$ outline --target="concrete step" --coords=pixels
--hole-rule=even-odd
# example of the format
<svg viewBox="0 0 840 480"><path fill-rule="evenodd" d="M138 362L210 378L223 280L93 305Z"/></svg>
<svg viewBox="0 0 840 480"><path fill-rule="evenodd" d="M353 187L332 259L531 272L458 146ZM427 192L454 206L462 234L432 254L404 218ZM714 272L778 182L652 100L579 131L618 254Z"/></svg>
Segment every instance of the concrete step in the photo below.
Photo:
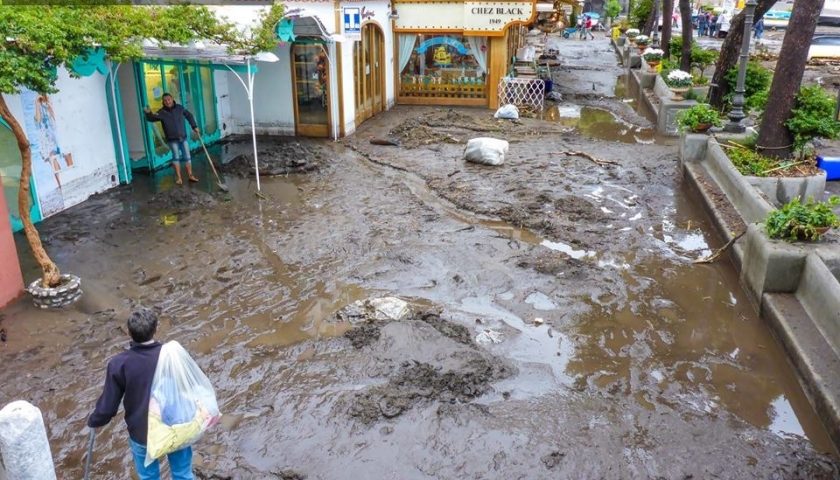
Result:
<svg viewBox="0 0 840 480"><path fill-rule="evenodd" d="M828 342L815 321L810 316L794 293L767 293L762 296L762 314L787 352L789 358L800 376L800 382L818 416L823 419L826 428L835 445L840 445L840 374L840 357Z"/></svg>

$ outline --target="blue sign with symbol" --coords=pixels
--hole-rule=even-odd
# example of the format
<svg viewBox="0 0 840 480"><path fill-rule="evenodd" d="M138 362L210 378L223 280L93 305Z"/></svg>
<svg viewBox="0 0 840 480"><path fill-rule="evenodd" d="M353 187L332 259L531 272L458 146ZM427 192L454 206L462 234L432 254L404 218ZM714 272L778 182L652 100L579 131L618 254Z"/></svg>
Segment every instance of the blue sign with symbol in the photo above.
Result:
<svg viewBox="0 0 840 480"><path fill-rule="evenodd" d="M448 37L435 37L422 42L416 49L417 53L424 54L428 48L434 45L447 45L454 48L458 53L462 55L466 54L468 50L461 42L454 38Z"/></svg>
<svg viewBox="0 0 840 480"><path fill-rule="evenodd" d="M343 7L343 13L344 35L351 38L361 38L361 26L362 22L361 15L361 8L357 7Z"/></svg>

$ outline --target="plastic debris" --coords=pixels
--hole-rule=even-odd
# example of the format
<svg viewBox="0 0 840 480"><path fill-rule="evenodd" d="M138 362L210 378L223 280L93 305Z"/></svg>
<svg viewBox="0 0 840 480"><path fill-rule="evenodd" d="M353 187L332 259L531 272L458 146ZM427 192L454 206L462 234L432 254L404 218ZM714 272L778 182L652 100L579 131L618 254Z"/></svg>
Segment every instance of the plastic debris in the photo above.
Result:
<svg viewBox="0 0 840 480"><path fill-rule="evenodd" d="M480 333L476 337L476 342L482 345L497 344L502 342L502 333L494 330L486 329Z"/></svg>
<svg viewBox="0 0 840 480"><path fill-rule="evenodd" d="M515 105L511 104L507 104L500 107L494 114L494 118L507 119L519 119L519 110Z"/></svg>
<svg viewBox="0 0 840 480"><path fill-rule="evenodd" d="M503 164L509 145L507 141L499 139L484 137L480 137L469 140L464 151L464 157L466 161L481 164L495 166Z"/></svg>

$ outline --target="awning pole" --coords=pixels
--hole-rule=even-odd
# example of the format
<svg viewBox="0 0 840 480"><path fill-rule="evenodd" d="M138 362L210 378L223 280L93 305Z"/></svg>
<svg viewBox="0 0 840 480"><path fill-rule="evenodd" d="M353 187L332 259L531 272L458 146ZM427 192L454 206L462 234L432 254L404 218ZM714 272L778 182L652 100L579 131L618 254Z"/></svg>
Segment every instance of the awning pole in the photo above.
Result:
<svg viewBox="0 0 840 480"><path fill-rule="evenodd" d="M253 149L255 169L257 192L261 191L257 148L255 126L254 111L253 92L254 76L250 68L250 58L246 59L248 78L248 86L247 91L249 102Z"/></svg>
<svg viewBox="0 0 840 480"><path fill-rule="evenodd" d="M115 89L115 83L118 70L122 63L118 63L115 68L111 72L111 89L114 112L114 116L117 128L117 133L120 155L122 165L123 169L123 173L127 183L129 182L128 178L129 174L127 169L124 148L122 137L122 132L119 117L119 113ZM112 66L113 62L111 62Z"/></svg>

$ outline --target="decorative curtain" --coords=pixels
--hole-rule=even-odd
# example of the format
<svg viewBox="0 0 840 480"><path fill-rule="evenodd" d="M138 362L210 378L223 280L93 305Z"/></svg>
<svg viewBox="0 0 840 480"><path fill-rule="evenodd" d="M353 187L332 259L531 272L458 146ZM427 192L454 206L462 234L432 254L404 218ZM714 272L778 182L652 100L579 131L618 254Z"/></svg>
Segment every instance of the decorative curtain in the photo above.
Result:
<svg viewBox="0 0 840 480"><path fill-rule="evenodd" d="M408 63L415 46L416 35L412 34L398 34L399 42L399 71L401 74Z"/></svg>
<svg viewBox="0 0 840 480"><path fill-rule="evenodd" d="M487 73L487 37L481 37L469 36L464 38L466 38L470 47L471 53L479 65L480 73Z"/></svg>

